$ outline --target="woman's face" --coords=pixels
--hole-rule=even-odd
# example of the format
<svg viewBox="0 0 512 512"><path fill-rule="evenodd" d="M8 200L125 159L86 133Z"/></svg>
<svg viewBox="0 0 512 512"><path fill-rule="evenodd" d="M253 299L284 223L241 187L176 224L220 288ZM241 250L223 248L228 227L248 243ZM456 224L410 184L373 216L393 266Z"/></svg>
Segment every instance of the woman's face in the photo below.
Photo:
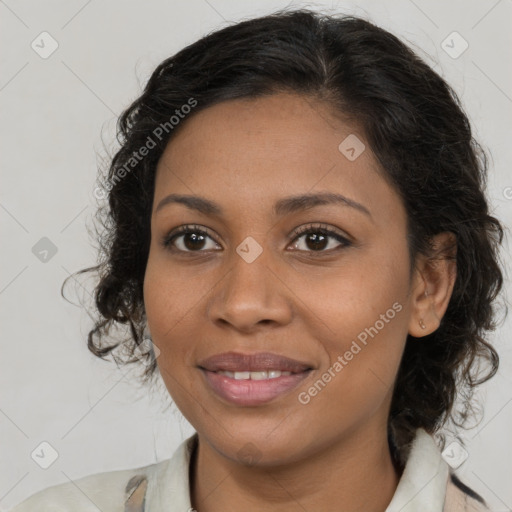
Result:
<svg viewBox="0 0 512 512"><path fill-rule="evenodd" d="M380 436L385 432L393 386L412 319L412 286L406 236L406 212L398 195L377 172L377 163L360 131L330 115L328 105L298 95L281 93L263 98L223 102L187 118L164 152L157 169L151 228L151 244L144 285L144 300L153 343L162 351L157 361L167 389L186 418L211 447L230 459L270 465L306 458L352 436ZM291 197L324 195L324 199L291 200ZM174 233L180 226L189 226L191 234ZM170 194L188 197L190 201L173 201ZM306 227L310 233L296 233Z"/></svg>

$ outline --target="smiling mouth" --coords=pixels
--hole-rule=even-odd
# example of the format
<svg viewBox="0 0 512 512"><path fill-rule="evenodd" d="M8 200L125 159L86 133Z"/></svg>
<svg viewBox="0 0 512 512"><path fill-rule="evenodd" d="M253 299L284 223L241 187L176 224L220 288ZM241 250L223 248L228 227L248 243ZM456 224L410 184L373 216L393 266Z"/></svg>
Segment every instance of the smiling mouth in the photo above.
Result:
<svg viewBox="0 0 512 512"><path fill-rule="evenodd" d="M200 362L198 367L204 378L204 382L209 390L214 392L223 402L240 406L260 406L284 396L289 393L308 377L313 369L310 364L278 354L261 352L252 354L246 354L235 352L224 352L210 357Z"/></svg>
<svg viewBox="0 0 512 512"><path fill-rule="evenodd" d="M215 372L201 369L207 387L217 395L224 402L232 405L248 407L253 406L262 406L283 397L283 399L303 382L311 373L312 369L294 373L289 371L272 370L268 371L242 371L238 372L220 371Z"/></svg>

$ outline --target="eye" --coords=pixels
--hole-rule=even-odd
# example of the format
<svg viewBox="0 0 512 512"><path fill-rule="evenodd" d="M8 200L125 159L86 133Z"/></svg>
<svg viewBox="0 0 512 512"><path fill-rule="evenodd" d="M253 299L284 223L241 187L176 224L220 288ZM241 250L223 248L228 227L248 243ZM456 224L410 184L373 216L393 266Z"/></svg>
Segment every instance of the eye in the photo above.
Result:
<svg viewBox="0 0 512 512"><path fill-rule="evenodd" d="M310 224L296 230L294 234L296 237L294 241L299 239L305 237L303 246L306 246L305 252L320 253L328 253L351 246L352 242L346 237L322 224L318 225ZM329 246L329 239L337 241L339 244L333 248L331 246L328 250L324 250ZM296 241L294 248L302 252L304 249L298 249L300 243Z"/></svg>
<svg viewBox="0 0 512 512"><path fill-rule="evenodd" d="M352 245L352 242L346 237L322 224L318 225L310 224L297 229L294 233L295 234L293 249L301 252L320 253L329 253ZM209 234L207 230L196 225L185 225L177 228L163 238L162 243L163 246L173 252L206 252L209 250L219 250L215 247L220 247ZM305 243L306 249L299 249L300 243L295 241L301 238L305 238ZM338 242L338 246L325 250L329 245L329 239ZM208 239L214 242L213 247L208 247Z"/></svg>
<svg viewBox="0 0 512 512"><path fill-rule="evenodd" d="M212 239L206 230L195 225L184 225L171 232L169 235L165 236L162 242L163 246L174 252L204 252L205 243L208 238L212 241Z"/></svg>

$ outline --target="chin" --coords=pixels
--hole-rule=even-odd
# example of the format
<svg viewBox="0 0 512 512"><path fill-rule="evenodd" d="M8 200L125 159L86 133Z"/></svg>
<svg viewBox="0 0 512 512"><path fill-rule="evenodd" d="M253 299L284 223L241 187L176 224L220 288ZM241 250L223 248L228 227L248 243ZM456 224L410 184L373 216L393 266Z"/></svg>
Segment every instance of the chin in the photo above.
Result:
<svg viewBox="0 0 512 512"><path fill-rule="evenodd" d="M216 451L232 461L245 465L266 467L277 466L295 462L301 459L307 455L311 442L304 434L304 429L297 431L291 431L285 420L279 425L280 420L264 422L250 421L239 423L235 422L231 423L232 428L229 433L220 426L216 427L209 426L198 431L202 436ZM201 431L207 433L202 435Z"/></svg>

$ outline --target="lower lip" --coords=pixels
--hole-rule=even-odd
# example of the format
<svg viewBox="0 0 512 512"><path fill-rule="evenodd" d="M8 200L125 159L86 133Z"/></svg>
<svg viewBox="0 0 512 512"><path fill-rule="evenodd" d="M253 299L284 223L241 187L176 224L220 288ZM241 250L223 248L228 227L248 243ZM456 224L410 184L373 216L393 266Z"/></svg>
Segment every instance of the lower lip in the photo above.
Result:
<svg viewBox="0 0 512 512"><path fill-rule="evenodd" d="M225 375L210 371L202 370L210 387L221 397L227 401L234 404L244 406L250 406L264 404L290 391L300 383L309 375L310 371L303 372L264 380L236 380Z"/></svg>

